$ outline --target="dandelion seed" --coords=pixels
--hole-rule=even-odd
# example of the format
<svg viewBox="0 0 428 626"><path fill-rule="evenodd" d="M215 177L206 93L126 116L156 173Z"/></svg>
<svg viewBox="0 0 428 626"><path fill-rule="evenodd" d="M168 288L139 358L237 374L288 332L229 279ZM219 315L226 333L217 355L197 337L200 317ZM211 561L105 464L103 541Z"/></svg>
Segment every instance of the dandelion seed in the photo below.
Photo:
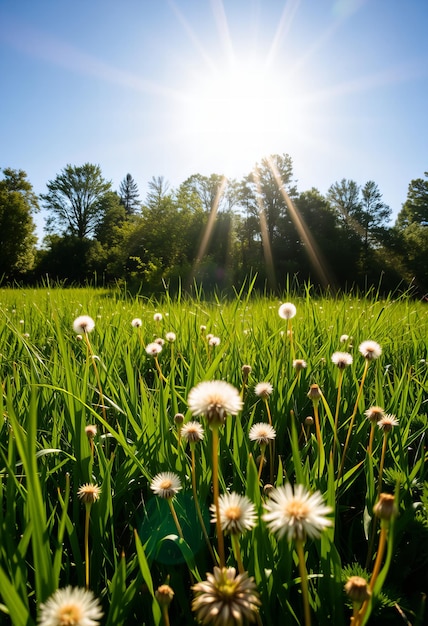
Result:
<svg viewBox="0 0 428 626"><path fill-rule="evenodd" d="M235 387L224 381L205 381L192 388L188 396L188 406L194 416L200 415L204 415L212 425L219 425L224 423L228 414L235 415L242 409L243 403L238 391Z"/></svg>
<svg viewBox="0 0 428 626"><path fill-rule="evenodd" d="M76 318L73 323L73 329L75 333L80 334L86 334L92 332L95 327L95 323L91 316L83 315Z"/></svg>
<svg viewBox="0 0 428 626"><path fill-rule="evenodd" d="M268 382L261 382L256 385L254 389L255 395L263 399L266 399L272 394L273 390L273 386Z"/></svg>
<svg viewBox="0 0 428 626"><path fill-rule="evenodd" d="M57 590L46 602L40 605L40 612L38 620L39 626L98 626L100 620L103 615L99 601L94 595L92 591L86 590L82 588L74 588L68 585L66 588Z"/></svg>
<svg viewBox="0 0 428 626"><path fill-rule="evenodd" d="M242 626L247 622L255 622L257 615L258 609L261 604L254 579L246 572L236 575L236 568L215 567L213 573L207 573L207 580L198 583L192 587L195 596L192 603L192 609L196 614L196 619L205 625L222 626Z"/></svg>
<svg viewBox="0 0 428 626"><path fill-rule="evenodd" d="M219 497L219 512L222 531L229 534L241 534L246 531L252 529L256 524L256 513L254 505L247 496L242 496L234 492L224 494ZM215 524L217 520L216 511L216 507L213 503L210 508L212 515L211 521Z"/></svg>
<svg viewBox="0 0 428 626"><path fill-rule="evenodd" d="M351 365L353 361L353 359L352 355L346 352L334 352L331 357L332 362L340 369L345 369L346 367Z"/></svg>
<svg viewBox="0 0 428 626"><path fill-rule="evenodd" d="M158 312L153 315L153 319L155 322L159 322L162 321L163 317L161 313Z"/></svg>
<svg viewBox="0 0 428 626"><path fill-rule="evenodd" d="M325 528L332 525L332 521L325 516L333 510L325 505L320 491L310 494L303 485L297 485L294 488L289 484L271 490L269 499L264 505L267 512L263 515L263 519L267 524L269 529L281 539L285 534L288 540L304 541L307 537L317 539Z"/></svg>
<svg viewBox="0 0 428 626"><path fill-rule="evenodd" d="M381 354L382 350L379 344L374 341L369 340L362 342L359 346L359 350L366 360L374 360L378 358Z"/></svg>
<svg viewBox="0 0 428 626"><path fill-rule="evenodd" d="M131 326L135 328L138 328L142 326L142 320L139 318L134 318L131 322Z"/></svg>
<svg viewBox="0 0 428 626"><path fill-rule="evenodd" d="M269 442L274 440L276 436L276 432L274 428L269 424L261 422L253 425L249 432L249 439L256 442L260 445L267 445Z"/></svg>
<svg viewBox="0 0 428 626"><path fill-rule="evenodd" d="M204 439L204 430L202 426L199 422L195 421L190 421L182 426L181 431L181 435L184 440L190 443L198 443Z"/></svg>
<svg viewBox="0 0 428 626"><path fill-rule="evenodd" d="M147 354L154 357L158 355L162 350L162 346L158 343L154 342L152 342L147 345L145 349Z"/></svg>
<svg viewBox="0 0 428 626"><path fill-rule="evenodd" d="M150 487L153 492L158 496L165 499L170 499L176 495L182 488L180 479L175 473L171 472L161 472L156 475L151 482Z"/></svg>
<svg viewBox="0 0 428 626"><path fill-rule="evenodd" d="M286 320L293 318L296 314L297 311L295 305L291 303L288 302L283 304L279 307L278 312L279 316L283 319L288 319Z"/></svg>
<svg viewBox="0 0 428 626"><path fill-rule="evenodd" d="M167 341L171 343L175 342L176 338L176 334L173 332L167 332L165 336Z"/></svg>
<svg viewBox="0 0 428 626"><path fill-rule="evenodd" d="M399 421L398 420L394 415L390 414L386 414L377 421L377 423L378 427L385 432L389 433L394 427L399 425Z"/></svg>
<svg viewBox="0 0 428 626"><path fill-rule="evenodd" d="M101 493L101 489L98 485L90 483L86 483L79 488L77 492L78 497L86 504L92 504L98 500Z"/></svg>

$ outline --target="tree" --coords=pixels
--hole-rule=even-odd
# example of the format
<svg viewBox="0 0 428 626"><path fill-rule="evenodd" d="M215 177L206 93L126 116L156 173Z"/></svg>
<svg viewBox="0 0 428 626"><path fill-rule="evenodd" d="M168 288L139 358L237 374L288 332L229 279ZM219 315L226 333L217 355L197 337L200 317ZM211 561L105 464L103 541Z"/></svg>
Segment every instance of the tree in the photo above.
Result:
<svg viewBox="0 0 428 626"><path fill-rule="evenodd" d="M31 214L39 209L37 199L25 172L21 170L14 170L6 167L3 171L3 178L0 182L0 276L15 277L33 268L36 238L34 234L35 225Z"/></svg>
<svg viewBox="0 0 428 626"><path fill-rule="evenodd" d="M102 176L100 166L87 163L81 166L75 166L67 165L55 179L47 183L48 193L40 196L47 210L51 212L51 216L48 221L48 229L52 232L58 227L63 229L63 233L73 235L80 239L91 237L102 219L103 215L101 203L103 197L111 188L111 182L107 182Z"/></svg>
<svg viewBox="0 0 428 626"><path fill-rule="evenodd" d="M122 204L125 208L126 213L129 215L135 214L141 205L139 201L139 194L138 187L132 176L128 173L120 185L119 192L120 199Z"/></svg>
<svg viewBox="0 0 428 626"><path fill-rule="evenodd" d="M396 225L400 230L415 222L422 226L428 226L428 175L428 171L423 174L427 179L427 180L420 178L412 180L409 185L407 198L398 216Z"/></svg>
<svg viewBox="0 0 428 626"><path fill-rule="evenodd" d="M368 181L363 187L361 191L362 197L360 223L363 226L365 246L370 242L375 244L382 236L391 216L391 208L383 202L382 195L374 181Z"/></svg>
<svg viewBox="0 0 428 626"><path fill-rule="evenodd" d="M361 213L360 186L353 180L342 179L342 180L331 185L327 193L327 198L332 208L335 212L340 223L344 228L349 229L358 230L357 225L358 218Z"/></svg>

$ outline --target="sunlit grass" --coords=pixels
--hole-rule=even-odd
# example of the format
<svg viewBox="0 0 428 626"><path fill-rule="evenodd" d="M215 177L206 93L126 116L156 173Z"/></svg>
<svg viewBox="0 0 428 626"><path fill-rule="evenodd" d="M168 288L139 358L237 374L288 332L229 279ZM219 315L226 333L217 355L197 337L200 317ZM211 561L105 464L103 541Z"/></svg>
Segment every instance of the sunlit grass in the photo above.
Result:
<svg viewBox="0 0 428 626"><path fill-rule="evenodd" d="M205 579L215 563L245 571L254 578L261 602L259 623L277 625L279 616L295 624L350 624L354 610L354 625L402 623L401 611L413 625L424 623L423 576L428 565L427 474L427 350L428 322L425 304L404 297L380 299L373 296L312 296L309 287L283 294L281 299L261 297L243 290L232 300L177 297L152 300L117 290L76 289L0 290L0 368L2 381L0 439L0 621L25 626L36 623L38 608L58 587L89 587L100 600L104 614L101 624L193 624L191 585ZM271 487L291 482L321 493L332 522L318 538L290 543L271 534L262 518ZM212 432L203 416L195 418L186 405L189 393L200 381L223 380L233 385L244 400L243 410ZM256 507L258 524L248 533L225 537L210 519L216 489L246 495ZM398 515L385 533L372 512L380 491L395 494ZM172 503L154 495L149 484L160 472L174 472L183 485ZM372 599L355 607L343 588L351 575L363 576L371 585ZM199 418L206 436L191 447L182 439L177 414L183 414L185 423ZM252 425L272 422L276 440L263 451L248 437ZM364 411L376 405L399 420L389 433L371 425ZM73 320L87 314L96 322L89 343L73 332ZM368 366L358 347L365 340L377 341L383 353ZM88 514L79 497L79 488L90 483L101 489ZM277 313L280 303L292 302L296 307L290 342L290 324ZM341 373L331 358L336 351L349 352L354 360ZM144 348L172 332L155 359ZM167 608L157 588L165 583L175 592ZM255 386L262 382L273 385L268 400L257 396ZM316 384L321 392L315 404L308 391ZM219 345L208 345L209 333L220 339ZM294 360L304 360L307 366L296 372ZM306 417L316 418L317 428L309 426ZM141 327L130 324L136 317L142 320Z"/></svg>

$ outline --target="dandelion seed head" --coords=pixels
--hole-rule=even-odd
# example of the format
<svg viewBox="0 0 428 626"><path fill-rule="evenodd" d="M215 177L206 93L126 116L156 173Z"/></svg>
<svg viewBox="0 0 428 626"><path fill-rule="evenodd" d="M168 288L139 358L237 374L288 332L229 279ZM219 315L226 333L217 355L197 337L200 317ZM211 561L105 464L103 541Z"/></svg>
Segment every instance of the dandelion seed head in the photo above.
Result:
<svg viewBox="0 0 428 626"><path fill-rule="evenodd" d="M301 359L295 359L292 364L296 371L299 372L307 367L307 364L305 360Z"/></svg>
<svg viewBox="0 0 428 626"><path fill-rule="evenodd" d="M95 322L89 315L83 315L76 318L73 323L73 329L76 334L81 334L83 335L92 332L95 327Z"/></svg>
<svg viewBox="0 0 428 626"><path fill-rule="evenodd" d="M170 499L176 495L182 488L181 482L179 476L172 472L161 472L156 475L152 480L150 486L151 490L158 496L165 499Z"/></svg>
<svg viewBox="0 0 428 626"><path fill-rule="evenodd" d="M244 364L241 369L244 376L248 376L251 372L252 371L252 367L250 365L246 364Z"/></svg>
<svg viewBox="0 0 428 626"><path fill-rule="evenodd" d="M236 569L232 567L226 568L214 567L213 574L207 572L207 579L198 583L191 588L194 593L192 609L196 614L197 620L205 625L220 626L242 626L249 622L254 622L261 604L254 579L246 572L236 575Z"/></svg>
<svg viewBox="0 0 428 626"><path fill-rule="evenodd" d="M317 401L322 398L321 391L318 384L312 384L309 390L307 395L309 399L313 401Z"/></svg>
<svg viewBox="0 0 428 626"><path fill-rule="evenodd" d="M275 439L276 435L276 431L271 425L266 423L261 422L255 424L250 428L249 435L249 439L256 442L260 445L267 445L271 441Z"/></svg>
<svg viewBox="0 0 428 626"><path fill-rule="evenodd" d="M59 589L49 597L47 601L40 605L38 621L39 626L98 626L100 620L103 615L99 601L91 591L80 588L75 588L68 586L65 588Z"/></svg>
<svg viewBox="0 0 428 626"><path fill-rule="evenodd" d="M190 421L183 425L181 431L181 435L184 440L190 443L198 443L204 439L204 430L202 426L199 422L195 421Z"/></svg>
<svg viewBox="0 0 428 626"><path fill-rule="evenodd" d="M361 603L369 599L371 595L371 591L367 582L365 579L359 576L350 576L344 588L346 593L352 602Z"/></svg>
<svg viewBox="0 0 428 626"><path fill-rule="evenodd" d="M376 342L371 340L363 341L359 346L359 350L365 359L369 360L373 360L378 359L382 352L380 345Z"/></svg>
<svg viewBox="0 0 428 626"><path fill-rule="evenodd" d="M134 318L131 322L131 326L135 328L138 328L142 326L142 320L139 318Z"/></svg>
<svg viewBox="0 0 428 626"><path fill-rule="evenodd" d="M215 336L211 336L209 340L209 345L212 346L216 346L220 345L221 341L219 337Z"/></svg>
<svg viewBox="0 0 428 626"><path fill-rule="evenodd" d="M154 357L158 355L162 350L162 346L158 343L156 342L152 342L148 344L147 344L145 349L147 354Z"/></svg>
<svg viewBox="0 0 428 626"><path fill-rule="evenodd" d="M331 357L332 362L340 369L345 369L346 367L351 365L353 361L353 358L351 354L346 352L334 352Z"/></svg>
<svg viewBox="0 0 428 626"><path fill-rule="evenodd" d="M87 483L81 486L80 486L77 492L78 497L86 504L92 504L98 500L100 496L101 492L101 488L97 485L92 483Z"/></svg>
<svg viewBox="0 0 428 626"><path fill-rule="evenodd" d="M92 439L96 436L97 432L97 426L95 425L87 425L85 428L85 432L88 438L88 439Z"/></svg>
<svg viewBox="0 0 428 626"><path fill-rule="evenodd" d="M385 416L385 413L382 407L378 406L373 406L368 409L364 413L366 417L369 421L373 423L377 423L379 420Z"/></svg>
<svg viewBox="0 0 428 626"><path fill-rule="evenodd" d="M390 414L384 414L377 422L378 427L385 432L391 432L391 431L394 427L399 425L399 421L398 420L394 415Z"/></svg>
<svg viewBox="0 0 428 626"><path fill-rule="evenodd" d="M242 409L243 402L237 389L225 381L204 381L192 388L188 396L188 406L194 416L204 415L207 419L211 427L215 427L224 423L228 414L235 415Z"/></svg>
<svg viewBox="0 0 428 626"><path fill-rule="evenodd" d="M153 319L155 322L159 322L162 321L163 317L161 313L157 312L153 315Z"/></svg>
<svg viewBox="0 0 428 626"><path fill-rule="evenodd" d="M261 382L256 385L254 389L255 395L261 398L266 399L272 394L273 390L273 386L268 382Z"/></svg>
<svg viewBox="0 0 428 626"><path fill-rule="evenodd" d="M378 501L373 507L373 511L374 515L384 521L389 521L396 516L398 512L396 504L394 495L386 493L380 493Z"/></svg>
<svg viewBox="0 0 428 626"><path fill-rule="evenodd" d="M170 605L172 601L174 596L174 591L168 584L164 584L159 586L155 592L155 596L161 606L166 607Z"/></svg>
<svg viewBox="0 0 428 626"><path fill-rule="evenodd" d="M166 333L165 337L168 342L172 343L176 341L176 335L174 332L170 331L171 332Z"/></svg>
<svg viewBox="0 0 428 626"><path fill-rule="evenodd" d="M254 505L247 496L242 496L234 492L223 494L219 497L219 504L220 522L222 530L227 534L241 534L253 528L256 524L257 519ZM216 507L214 503L210 508L212 515L211 522L216 523L217 518L216 513Z"/></svg>
<svg viewBox="0 0 428 626"><path fill-rule="evenodd" d="M326 516L333 510L324 504L320 491L310 494L303 485L297 485L293 488L289 483L284 486L274 488L271 492L268 500L264 505L266 512L263 517L270 531L274 533L280 538L285 535L289 541L296 540L304 541L306 537L313 538L318 538L326 527L331 526L333 522Z"/></svg>
<svg viewBox="0 0 428 626"><path fill-rule="evenodd" d="M342 343L346 343L349 339L350 338L349 335L345 334L342 334L340 337L339 341Z"/></svg>
<svg viewBox="0 0 428 626"><path fill-rule="evenodd" d="M291 303L287 302L280 305L278 312L279 316L283 319L288 319L286 320L293 318L296 314L297 311L295 305Z"/></svg>

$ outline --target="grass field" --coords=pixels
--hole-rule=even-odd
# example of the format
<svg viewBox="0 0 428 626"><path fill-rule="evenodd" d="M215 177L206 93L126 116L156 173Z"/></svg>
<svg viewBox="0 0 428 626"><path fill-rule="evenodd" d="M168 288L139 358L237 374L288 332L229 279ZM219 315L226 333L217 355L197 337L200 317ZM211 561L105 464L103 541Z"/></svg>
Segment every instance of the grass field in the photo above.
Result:
<svg viewBox="0 0 428 626"><path fill-rule="evenodd" d="M375 295L314 296L308 286L277 299L258 296L245 288L232 299L175 296L149 299L118 290L45 288L0 290L0 350L2 419L0 430L0 623L18 626L86 623L47 616L48 597L67 586L91 589L104 615L92 607L94 623L113 625L194 624L197 617L213 624L245 624L247 619L265 625L426 624L425 593L428 587L428 467L427 463L428 343L428 305L403 297L380 299ZM276 532L267 518L278 486L299 485L319 498L320 523L310 519L303 495L298 510L282 502ZM226 381L234 390L219 391L209 411L197 411L188 396L201 381ZM236 526L221 523L220 499L229 491L247 497L252 505L247 529L238 522L250 504L229 506L225 517ZM174 473L170 492L154 489L153 479L161 472ZM205 431L202 441L188 442L185 423L197 421ZM275 438L249 439L250 429L256 424L271 425ZM392 517L376 508L380 493L394 496ZM92 318L96 328L85 327L73 329L73 322L82 315ZM295 304L296 314L288 318L278 315L281 303ZM228 579L211 581L214 567L228 567ZM355 595L346 582L361 584L361 595ZM361 343L376 342L369 352L362 354Z"/></svg>

